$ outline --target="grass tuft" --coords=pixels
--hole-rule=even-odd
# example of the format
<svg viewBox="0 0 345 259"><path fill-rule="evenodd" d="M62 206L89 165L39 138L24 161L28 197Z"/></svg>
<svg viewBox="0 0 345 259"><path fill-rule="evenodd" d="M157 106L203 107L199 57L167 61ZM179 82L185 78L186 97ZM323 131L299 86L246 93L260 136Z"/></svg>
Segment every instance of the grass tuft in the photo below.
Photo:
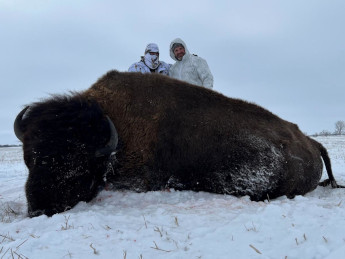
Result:
<svg viewBox="0 0 345 259"><path fill-rule="evenodd" d="M2 203L0 206L0 221L4 223L9 223L13 221L20 213L11 207L10 204L6 203Z"/></svg>
<svg viewBox="0 0 345 259"><path fill-rule="evenodd" d="M256 252L259 254L262 254L259 250L252 245L250 244L249 246Z"/></svg>
<svg viewBox="0 0 345 259"><path fill-rule="evenodd" d="M69 224L70 215L67 217L65 214L64 217L65 221L63 225L61 225L61 230L67 230L73 228L74 228L74 226Z"/></svg>

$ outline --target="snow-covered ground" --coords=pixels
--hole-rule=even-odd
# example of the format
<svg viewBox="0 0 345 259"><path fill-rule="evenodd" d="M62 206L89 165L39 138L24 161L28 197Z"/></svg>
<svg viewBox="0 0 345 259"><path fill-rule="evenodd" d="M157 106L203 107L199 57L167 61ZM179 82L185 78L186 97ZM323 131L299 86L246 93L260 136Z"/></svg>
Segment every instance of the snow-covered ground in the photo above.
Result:
<svg viewBox="0 0 345 259"><path fill-rule="evenodd" d="M146 258L179 258L225 259L258 258L286 259L297 258L321 258L334 259L345 258L345 189L331 189L327 187L319 187L309 194L291 199L285 197L265 202L251 202L248 197L238 198L230 196L184 191L138 193L103 191L90 203L80 203L72 210L50 217L42 216L29 219L26 214L27 208L24 187L27 175L27 170L22 160L22 152L20 148L0 148L0 258L121 258ZM326 146L331 158L335 176L339 184L345 184L345 137L332 136L315 138Z"/></svg>

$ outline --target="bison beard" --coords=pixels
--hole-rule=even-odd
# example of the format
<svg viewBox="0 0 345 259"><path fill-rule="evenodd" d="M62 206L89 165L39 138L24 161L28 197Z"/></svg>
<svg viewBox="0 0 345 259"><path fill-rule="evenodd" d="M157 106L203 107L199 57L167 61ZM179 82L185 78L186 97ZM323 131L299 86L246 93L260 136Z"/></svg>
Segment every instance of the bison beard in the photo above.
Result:
<svg viewBox="0 0 345 259"><path fill-rule="evenodd" d="M97 195L98 190L107 182L114 190L127 189L139 192L169 188L229 194L238 196L249 195L253 201L285 195L289 197L306 193L316 188L322 175L322 163L320 152L325 162L330 181L333 187L339 187L333 177L327 152L320 144L301 133L297 126L281 119L261 107L241 100L228 98L216 92L163 76L134 73L120 73L112 70L100 79L86 91L68 96L55 96L48 100L32 104L29 109L19 114L15 123L15 133L23 142L24 159L29 171L26 189L29 216L35 216L43 214L50 215L67 210L81 201L89 201ZM113 131L107 115L115 126L119 137L119 143L115 149L115 145L107 145Z"/></svg>

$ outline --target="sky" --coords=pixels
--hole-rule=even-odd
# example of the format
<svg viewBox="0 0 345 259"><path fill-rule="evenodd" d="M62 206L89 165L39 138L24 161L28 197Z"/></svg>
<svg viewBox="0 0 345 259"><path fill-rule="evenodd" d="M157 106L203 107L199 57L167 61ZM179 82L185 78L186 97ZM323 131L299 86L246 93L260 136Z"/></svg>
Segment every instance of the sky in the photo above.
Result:
<svg viewBox="0 0 345 259"><path fill-rule="evenodd" d="M258 104L284 119L297 124L304 134L313 134L325 130L333 132L337 121L345 119L345 35L344 31L345 19L345 2L341 0L288 0L235 0L146 1L82 0L67 1L39 0L0 0L0 85L1 89L0 104L0 144L20 144L13 132L13 122L16 116L25 105L48 97L52 94L60 94L84 90L91 86L97 79L110 70L126 71L131 64L138 61L143 54L147 44L153 42L158 44L160 49L160 60L170 63L174 63L169 54L169 45L172 40L178 37L184 40L190 52L198 55L206 60L214 77L214 90L230 97L243 99Z"/></svg>

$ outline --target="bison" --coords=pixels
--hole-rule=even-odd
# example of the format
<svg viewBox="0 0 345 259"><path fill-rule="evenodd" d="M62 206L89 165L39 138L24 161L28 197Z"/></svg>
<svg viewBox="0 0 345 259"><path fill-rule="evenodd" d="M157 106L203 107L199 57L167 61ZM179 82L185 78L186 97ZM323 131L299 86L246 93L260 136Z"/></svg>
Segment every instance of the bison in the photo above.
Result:
<svg viewBox="0 0 345 259"><path fill-rule="evenodd" d="M143 192L167 189L202 191L239 196L249 195L253 202L285 195L290 198L296 195L302 195L316 188L321 177L323 165L321 157L323 158L332 187L342 187L337 184L332 173L330 161L326 149L319 143L303 134L296 125L282 119L263 108L251 103L238 99L229 98L217 92L160 75L133 73L110 71L84 92L53 96L45 100L31 104L19 113L14 124L15 135L23 142L24 159L29 172L25 188L28 205L28 213L31 217L43 214L50 216L73 207L80 201L91 201L106 184L114 190L128 190Z"/></svg>

